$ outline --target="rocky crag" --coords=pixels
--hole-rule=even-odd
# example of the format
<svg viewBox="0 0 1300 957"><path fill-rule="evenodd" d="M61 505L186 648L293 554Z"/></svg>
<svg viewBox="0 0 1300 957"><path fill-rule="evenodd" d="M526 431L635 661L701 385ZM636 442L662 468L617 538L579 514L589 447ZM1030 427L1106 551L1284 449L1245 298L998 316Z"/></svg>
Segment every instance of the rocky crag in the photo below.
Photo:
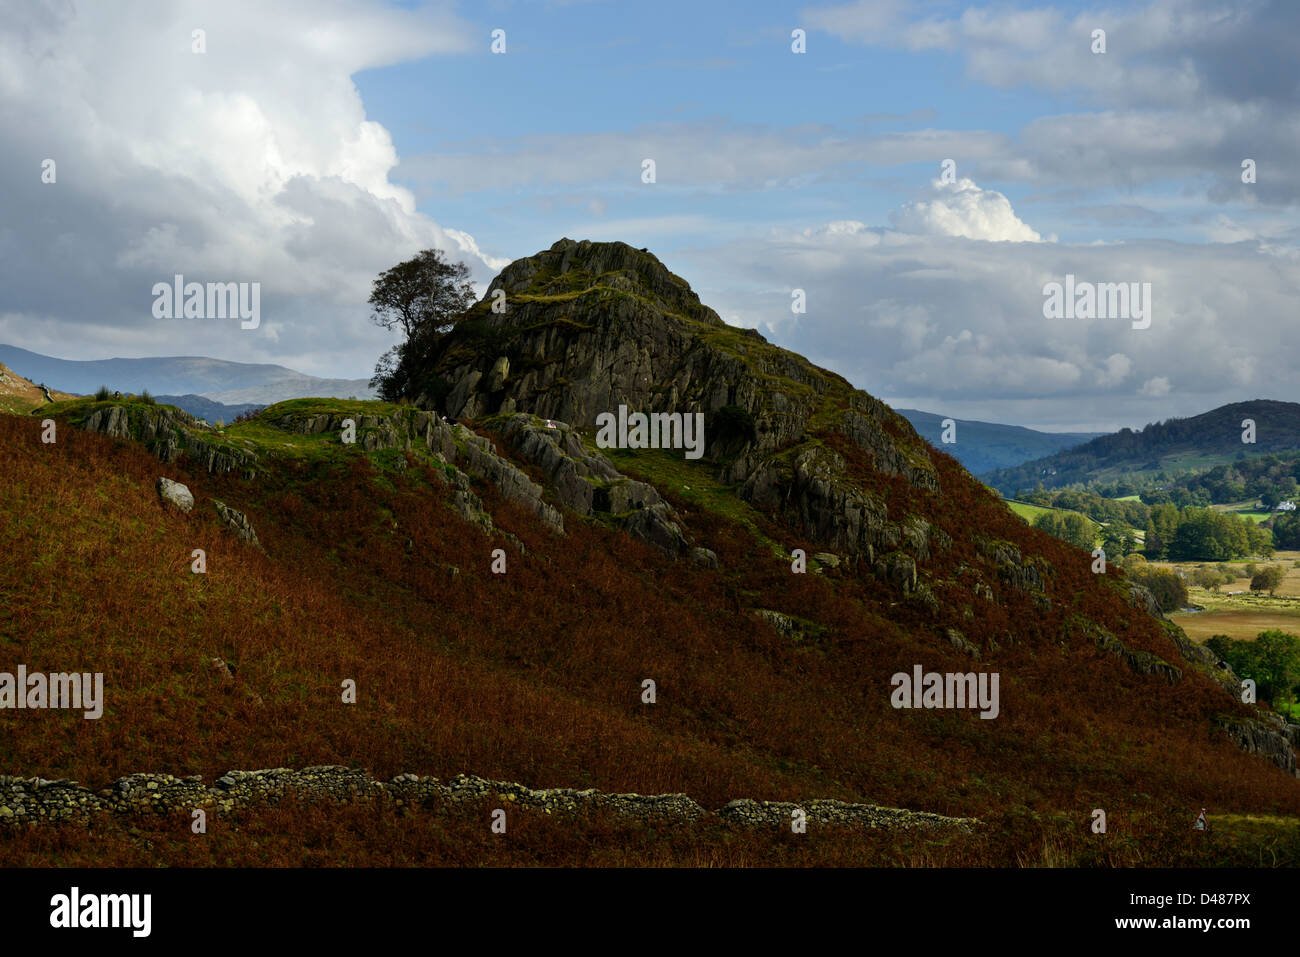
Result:
<svg viewBox="0 0 1300 957"><path fill-rule="evenodd" d="M472 420L524 414L568 421L586 432L594 431L598 416L623 406L639 412L705 412L708 461L742 500L778 518L830 552L827 558L873 575L941 619L950 580L937 557L952 552L957 534L942 527L945 493L930 447L888 406L801 357L768 343L758 332L728 326L654 256L621 243L576 242L564 238L544 252L510 264L490 285L487 295L447 339L412 399L453 416ZM1150 596L1124 582L1103 578L1100 587L1116 588L1126 601L1158 618L1169 648L1167 654L1133 647L1119 635L1079 614L1062 621L1062 638L1090 643L1137 673L1173 684L1183 681L1185 669L1164 659L1175 654L1235 697L1241 684L1214 655L1161 616ZM981 531L963 530L975 546L975 562L964 561L954 569L977 596L999 604L998 593L1008 589L1026 596L1038 612L1052 610L1052 564ZM1300 728L1268 713L1258 718L1225 718L1218 723L1239 745L1295 775ZM946 641L979 661L982 651L955 626L936 628ZM504 312L491 308L502 292L507 306Z"/></svg>
<svg viewBox="0 0 1300 957"><path fill-rule="evenodd" d="M637 412L704 412L706 425L705 453L742 498L756 507L778 511L827 548L862 556L880 575L901 579L896 560L882 557L902 545L924 553L930 546L928 525L912 515L891 520L884 496L865 489L849 475L848 463L824 440L837 435L866 453L875 469L933 495L940 488L926 444L902 417L843 379L767 342L758 332L728 326L654 256L623 244L561 241L545 252L510 264L491 284L487 296L447 338L415 399L457 418L475 420L518 412L565 421L584 431L595 430L597 416L624 407ZM498 290L506 295L507 311L496 314L490 304Z"/></svg>
<svg viewBox="0 0 1300 957"><path fill-rule="evenodd" d="M111 401L79 407L70 418L87 429L142 442L161 460L255 479L270 457L338 443L350 420L360 454L392 456L392 468L407 468L408 455L433 465L455 511L489 535L499 534L481 494L485 484L528 511L559 540L573 521L602 521L649 542L666 554L717 569L718 558L703 529L690 527L668 486L635 474L634 462L603 453L595 444L597 417L623 406L632 411L705 415L704 458L692 465L706 480L780 529L774 551L789 556L787 540L811 545L809 570L866 582L882 617L914 638L919 648L955 649L972 662L996 666L1000 648L1021 645L1080 659L1080 668L1107 658L1146 681L1174 687L1210 685L1222 707L1204 722L1294 776L1297 727L1239 702L1240 682L1208 651L1160 616L1150 597L1117 574L1092 575L1089 557L1027 528L950 457L930 447L887 405L753 331L728 326L655 257L623 244L564 241L503 269L484 297L438 345L403 406L368 402L349 412L289 402L263 410L255 419L263 445L232 429L229 436L174 409ZM753 599L746 610L793 640L817 633L817 623L800 622Z"/></svg>

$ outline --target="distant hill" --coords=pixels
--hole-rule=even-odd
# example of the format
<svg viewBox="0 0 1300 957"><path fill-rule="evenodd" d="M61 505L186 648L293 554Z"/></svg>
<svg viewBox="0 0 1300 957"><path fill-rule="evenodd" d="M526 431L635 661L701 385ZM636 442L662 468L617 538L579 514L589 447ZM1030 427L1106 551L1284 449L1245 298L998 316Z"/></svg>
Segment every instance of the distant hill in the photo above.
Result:
<svg viewBox="0 0 1300 957"><path fill-rule="evenodd" d="M898 413L908 420L920 435L937 448L953 456L971 472L977 475L991 470L1012 467L1086 442L1105 433L1055 433L1038 431L1018 426L967 420L956 419L956 443L944 445L941 440L945 416L911 409L896 409Z"/></svg>
<svg viewBox="0 0 1300 957"><path fill-rule="evenodd" d="M101 385L126 393L148 392L175 396L198 395L220 403L262 405L302 397L373 398L367 379L333 379L310 376L279 365L241 363L202 357L159 357L79 361L54 358L9 345L0 345L0 362L26 378L78 394L93 394Z"/></svg>
<svg viewBox="0 0 1300 957"><path fill-rule="evenodd" d="M1044 488L1056 488L1093 480L1108 481L1129 477L1149 477L1157 473L1208 469L1241 458L1300 449L1300 403L1260 399L1226 405L1197 416L1150 424L1138 431L1126 429L1096 438L1082 445L1009 468L995 469L981 476L985 482L1007 495L1042 482ZM1255 443L1243 443L1243 421L1248 418L1255 422Z"/></svg>
<svg viewBox="0 0 1300 957"><path fill-rule="evenodd" d="M155 396L158 402L175 406L199 418L214 424L219 421L228 424L243 414L259 411L266 406L259 404L227 404L215 401L199 395L163 395Z"/></svg>

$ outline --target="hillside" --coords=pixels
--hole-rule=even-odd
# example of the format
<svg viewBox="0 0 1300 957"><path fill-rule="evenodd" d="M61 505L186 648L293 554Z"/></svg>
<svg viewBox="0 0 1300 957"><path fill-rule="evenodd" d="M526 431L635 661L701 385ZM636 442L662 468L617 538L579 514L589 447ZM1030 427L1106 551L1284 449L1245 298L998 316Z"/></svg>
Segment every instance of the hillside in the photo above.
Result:
<svg viewBox="0 0 1300 957"><path fill-rule="evenodd" d="M1008 496L1041 483L1046 488L1057 488L1093 480L1103 481L1150 476L1162 471L1204 470L1246 457L1300 449L1300 404L1263 399L1226 405L1197 416L1150 424L1138 431L1126 429L1015 467L993 470L980 477ZM1255 443L1243 443L1243 422L1249 418L1255 422Z"/></svg>
<svg viewBox="0 0 1300 957"><path fill-rule="evenodd" d="M0 362L0 413L15 414L24 414L49 402L75 398L71 394L54 390L49 391L48 396L40 385L16 373Z"/></svg>
<svg viewBox="0 0 1300 957"><path fill-rule="evenodd" d="M922 438L956 458L968 471L977 475L997 469L1008 468L1070 448L1099 437L1102 433L1062 433L1044 432L1017 426L954 418L956 442L942 443L944 416L928 412L900 408L895 410L908 421Z"/></svg>
<svg viewBox="0 0 1300 957"><path fill-rule="evenodd" d="M127 394L148 391L155 395L199 395L210 400L231 405L263 405L299 397L326 396L369 398L373 395L365 379L328 379L307 375L278 365L242 363L201 357L120 358L82 361L58 359L8 345L0 345L0 361L27 378L77 394L92 394L102 386Z"/></svg>
<svg viewBox="0 0 1300 957"><path fill-rule="evenodd" d="M37 667L103 671L107 701L101 721L52 711L7 716L0 761L7 774L73 779L97 789L136 771L215 780L234 769L343 765L375 775L474 775L538 787L682 795L710 809L736 799L854 802L981 821L973 832L810 831L806 836L650 827L584 816L575 827L526 822L517 841L491 843L483 807L466 820L431 809L243 813L217 841L185 841L185 830L142 824L152 858L174 863L511 863L1106 864L1257 863L1260 837L1227 826L1250 815L1300 816L1292 729L1236 699L1233 677L1166 620L1114 569L1094 576L1090 556L1028 527L952 458L928 446L901 416L833 374L720 320L654 257L623 245L564 242L502 271L507 313L490 312L491 292L442 344L412 405L310 398L275 405L219 432L165 405L87 398L55 405L59 441L42 445L36 417L0 416L0 550L30 559L0 564L3 660ZM616 407L705 413L704 456L688 459L681 449L598 449L596 417ZM1001 675L998 711L894 707L891 676L926 671ZM50 838L82 861L141 861L137 840L81 830ZM188 514L159 503L158 476L186 483L197 504ZM1225 825L1209 840L1190 840L1187 813L1209 804ZM214 500L248 516L258 545L231 536ZM1293 823L1267 838L1287 861L1300 861ZM36 845L10 842L0 827L0 861L30 861ZM1106 808L1115 840L1097 838L1086 827L1094 807ZM192 549L206 549L206 574L191 573ZM806 551L807 573L792 570L791 550ZM356 683L356 704L339 699L346 680Z"/></svg>

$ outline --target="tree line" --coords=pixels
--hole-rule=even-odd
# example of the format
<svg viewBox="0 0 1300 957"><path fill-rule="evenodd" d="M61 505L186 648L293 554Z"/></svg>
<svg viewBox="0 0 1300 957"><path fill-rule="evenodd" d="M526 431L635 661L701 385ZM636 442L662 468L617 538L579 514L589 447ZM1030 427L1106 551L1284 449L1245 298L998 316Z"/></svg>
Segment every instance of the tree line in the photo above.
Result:
<svg viewBox="0 0 1300 957"><path fill-rule="evenodd" d="M1144 554L1149 558L1176 561L1221 561L1256 555L1267 558L1274 554L1274 545L1271 533L1248 518L1231 513L1191 507L1179 508L1173 505L1160 505L1151 509L1145 530Z"/></svg>

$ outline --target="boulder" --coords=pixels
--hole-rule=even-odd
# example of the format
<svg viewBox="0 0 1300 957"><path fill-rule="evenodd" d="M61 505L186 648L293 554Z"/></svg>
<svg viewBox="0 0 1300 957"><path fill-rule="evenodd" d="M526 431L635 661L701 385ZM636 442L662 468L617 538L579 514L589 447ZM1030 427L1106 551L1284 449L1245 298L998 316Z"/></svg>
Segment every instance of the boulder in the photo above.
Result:
<svg viewBox="0 0 1300 957"><path fill-rule="evenodd" d="M194 498L187 486L168 479L164 477L160 477L157 482L157 490L163 502L171 504L186 513L190 512L194 505Z"/></svg>
<svg viewBox="0 0 1300 957"><path fill-rule="evenodd" d="M690 558L696 564L711 570L717 570L719 566L719 562L716 553L709 549L701 547L693 547L690 552Z"/></svg>

